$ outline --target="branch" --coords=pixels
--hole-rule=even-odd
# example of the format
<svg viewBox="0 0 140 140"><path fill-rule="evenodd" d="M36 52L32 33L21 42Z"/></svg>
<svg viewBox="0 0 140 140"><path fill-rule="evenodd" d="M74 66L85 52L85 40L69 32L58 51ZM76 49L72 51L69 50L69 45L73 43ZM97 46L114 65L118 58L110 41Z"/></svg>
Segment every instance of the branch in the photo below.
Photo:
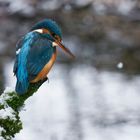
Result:
<svg viewBox="0 0 140 140"><path fill-rule="evenodd" d="M0 140L10 140L14 137L16 133L20 133L19 132L23 127L22 128L22 123L20 119L19 114L20 111L24 105L25 100L26 100L35 93L44 82L48 80L48 78L45 79L34 84L30 84L28 90L24 95L20 95L15 92L15 91L10 89L10 91L8 88L1 94L0 99Z"/></svg>

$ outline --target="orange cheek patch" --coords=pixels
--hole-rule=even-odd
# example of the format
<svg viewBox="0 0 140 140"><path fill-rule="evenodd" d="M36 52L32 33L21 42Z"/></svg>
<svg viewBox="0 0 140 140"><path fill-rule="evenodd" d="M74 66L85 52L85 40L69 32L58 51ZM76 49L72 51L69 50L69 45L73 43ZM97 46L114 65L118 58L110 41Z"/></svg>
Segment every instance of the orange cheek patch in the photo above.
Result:
<svg viewBox="0 0 140 140"><path fill-rule="evenodd" d="M50 34L50 31L46 29L43 28L42 31L43 29L43 33L47 33Z"/></svg>

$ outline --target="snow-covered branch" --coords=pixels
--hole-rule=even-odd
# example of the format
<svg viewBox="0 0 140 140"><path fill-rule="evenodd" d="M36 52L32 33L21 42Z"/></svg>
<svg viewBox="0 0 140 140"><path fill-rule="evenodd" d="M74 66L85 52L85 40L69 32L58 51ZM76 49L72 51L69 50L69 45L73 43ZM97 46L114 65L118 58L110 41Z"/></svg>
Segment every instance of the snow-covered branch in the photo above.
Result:
<svg viewBox="0 0 140 140"><path fill-rule="evenodd" d="M47 79L47 78L39 82L34 84L30 84L30 85L27 92L23 95L18 95L14 90L10 88L6 88L6 90L1 94L0 99L0 140L11 140L15 135L17 133L22 129L22 123L19 116L19 113L23 106L26 99L33 95L38 89Z"/></svg>

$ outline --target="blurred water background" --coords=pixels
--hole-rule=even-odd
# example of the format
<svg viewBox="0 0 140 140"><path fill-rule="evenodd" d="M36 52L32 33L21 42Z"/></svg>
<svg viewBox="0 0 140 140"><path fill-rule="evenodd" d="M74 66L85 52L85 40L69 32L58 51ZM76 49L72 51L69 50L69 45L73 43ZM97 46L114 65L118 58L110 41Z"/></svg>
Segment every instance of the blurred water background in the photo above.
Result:
<svg viewBox="0 0 140 140"><path fill-rule="evenodd" d="M140 1L138 0L53 0L0 0L0 90L3 91L4 87L9 86L14 87L16 80L12 72L13 63L15 56L15 46L18 39L28 32L31 26L35 23L45 18L50 18L55 20L62 27L64 44L76 55L76 60L71 61L60 49L56 63L49 75L50 82L44 84L34 96L27 100L25 108L21 113L24 129L16 136L15 140L32 140L36 139L45 140L140 140Z"/></svg>

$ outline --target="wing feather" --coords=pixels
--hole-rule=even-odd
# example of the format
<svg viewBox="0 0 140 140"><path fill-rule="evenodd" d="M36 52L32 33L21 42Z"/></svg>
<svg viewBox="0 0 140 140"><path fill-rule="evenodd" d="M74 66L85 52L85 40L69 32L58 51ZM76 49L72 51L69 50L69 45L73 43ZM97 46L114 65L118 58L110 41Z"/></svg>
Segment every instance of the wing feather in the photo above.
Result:
<svg viewBox="0 0 140 140"><path fill-rule="evenodd" d="M49 61L51 59L54 49L53 51L52 43L44 38L40 38L35 42L34 43L31 48L27 59L27 70L29 75L29 79L30 81L34 79L44 67Z"/></svg>

